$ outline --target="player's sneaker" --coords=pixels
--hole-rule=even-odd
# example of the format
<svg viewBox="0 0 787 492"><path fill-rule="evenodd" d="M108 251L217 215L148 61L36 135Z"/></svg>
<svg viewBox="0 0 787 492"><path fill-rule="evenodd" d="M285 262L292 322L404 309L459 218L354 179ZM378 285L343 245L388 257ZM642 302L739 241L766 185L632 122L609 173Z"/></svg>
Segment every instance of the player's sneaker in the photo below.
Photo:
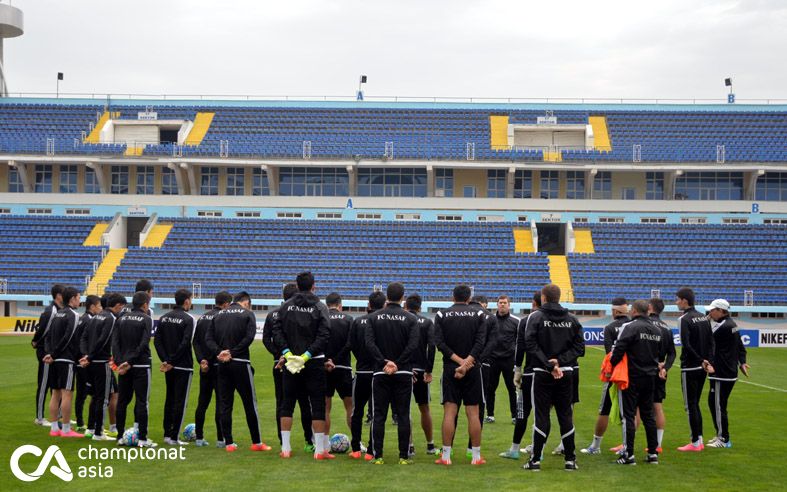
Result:
<svg viewBox="0 0 787 492"><path fill-rule="evenodd" d="M587 448L580 449L580 452L584 454L596 455L601 453L601 452L600 448L596 448L592 446L588 446Z"/></svg>
<svg viewBox="0 0 787 492"><path fill-rule="evenodd" d="M648 454L646 459L646 463L651 464L658 465L659 463L658 454Z"/></svg>
<svg viewBox="0 0 787 492"><path fill-rule="evenodd" d="M316 447L312 444L307 443L307 444L304 445L304 452L313 454L315 451Z"/></svg>
<svg viewBox="0 0 787 492"><path fill-rule="evenodd" d="M237 449L237 445L233 443L225 446L225 450L228 452L235 452Z"/></svg>
<svg viewBox="0 0 787 492"><path fill-rule="evenodd" d="M732 442L730 441L725 441L719 438L714 439L716 440L712 440L707 443L707 446L711 448L731 448L732 446Z"/></svg>
<svg viewBox="0 0 787 492"><path fill-rule="evenodd" d="M226 446L226 445L225 441L221 440L216 442L216 447L219 448L225 448Z"/></svg>
<svg viewBox="0 0 787 492"><path fill-rule="evenodd" d="M375 458L377 459L373 459L370 463L374 465L384 465L384 461L383 458Z"/></svg>
<svg viewBox="0 0 787 492"><path fill-rule="evenodd" d="M84 434L87 429L87 427L83 425L81 426L77 426L76 428L76 432L82 433Z"/></svg>
<svg viewBox="0 0 787 492"><path fill-rule="evenodd" d="M54 431L50 430L49 435L51 437L60 437L61 435L61 431Z"/></svg>
<svg viewBox="0 0 787 492"><path fill-rule="evenodd" d="M474 459L471 461L471 465L479 466L480 465L484 465L486 464L486 460L482 457L477 458L479 459Z"/></svg>
<svg viewBox="0 0 787 492"><path fill-rule="evenodd" d="M493 416L487 416L484 420L485 423L495 423L495 417Z"/></svg>
<svg viewBox="0 0 787 492"><path fill-rule="evenodd" d="M520 452L518 451L513 451L509 449L509 450L506 451L498 454L499 457L507 459L519 460L520 458Z"/></svg>
<svg viewBox="0 0 787 492"><path fill-rule="evenodd" d="M415 456L416 454L415 446L411 445L408 450L408 458L411 458Z"/></svg>
<svg viewBox="0 0 787 492"><path fill-rule="evenodd" d="M433 463L440 465L448 466L452 465L452 461L450 459L446 460L445 461L442 457L438 459Z"/></svg>
<svg viewBox="0 0 787 492"><path fill-rule="evenodd" d="M429 455L435 455L439 453L439 450L434 446L433 445L431 446L428 445L426 450L426 454Z"/></svg>
<svg viewBox="0 0 787 492"><path fill-rule="evenodd" d="M520 452L527 454L532 454L533 449L533 445L532 443L523 448L522 449L521 447Z"/></svg>
<svg viewBox="0 0 787 492"><path fill-rule="evenodd" d="M95 434L90 437L91 440L96 441L114 441L115 439L109 436L105 435L97 435ZM85 434L85 437L87 437L87 434Z"/></svg>
<svg viewBox="0 0 787 492"><path fill-rule="evenodd" d="M283 459L287 459L291 458L291 451L280 451L279 456Z"/></svg>
<svg viewBox="0 0 787 492"><path fill-rule="evenodd" d="M116 431L108 430L104 430L103 433L104 434L110 437L115 438L118 436L118 432Z"/></svg>
<svg viewBox="0 0 787 492"><path fill-rule="evenodd" d="M156 443L149 439L145 439L147 440L141 440L138 445L139 447L150 448L154 448L158 446L157 443Z"/></svg>
<svg viewBox="0 0 787 492"><path fill-rule="evenodd" d="M524 464L522 468L526 470L535 471L540 471L541 467L540 465L540 461L529 461Z"/></svg>
<svg viewBox="0 0 787 492"><path fill-rule="evenodd" d="M634 456L625 456L625 455L620 457L614 462L621 465L636 465L636 461Z"/></svg>
<svg viewBox="0 0 787 492"><path fill-rule="evenodd" d="M565 454L564 453L564 450L562 444L559 444L559 445L555 447L551 454L556 456Z"/></svg>
<svg viewBox="0 0 787 492"><path fill-rule="evenodd" d="M570 460L569 461L565 461L564 468L567 471L574 471L579 469L578 465L577 465L576 461Z"/></svg>
<svg viewBox="0 0 787 492"><path fill-rule="evenodd" d="M84 434L76 432L77 431L71 430L67 432L61 431L60 433L60 437L67 438L83 438ZM51 431L50 434L51 436Z"/></svg>
<svg viewBox="0 0 787 492"><path fill-rule="evenodd" d="M164 443L168 445L175 446L185 446L191 443L185 441L181 441L177 439L165 438L164 439Z"/></svg>
<svg viewBox="0 0 787 492"><path fill-rule="evenodd" d="M263 442L262 442L258 444L252 444L250 447L250 451L270 451L272 448Z"/></svg>
<svg viewBox="0 0 787 492"><path fill-rule="evenodd" d="M399 465L410 465L414 464L414 461L411 459L400 458L398 462Z"/></svg>
<svg viewBox="0 0 787 492"><path fill-rule="evenodd" d="M624 444L620 444L620 445L610 448L609 447L609 451L617 454L621 454L620 453L624 448L625 447Z"/></svg>
<svg viewBox="0 0 787 492"><path fill-rule="evenodd" d="M335 459L335 455L332 454L327 451L326 451L322 453L315 453L313 456L315 460L331 460Z"/></svg>
<svg viewBox="0 0 787 492"><path fill-rule="evenodd" d="M358 460L362 459L366 461L370 461L374 459L372 455L365 453L361 451L350 452L349 456L351 459Z"/></svg>
<svg viewBox="0 0 787 492"><path fill-rule="evenodd" d="M195 442L195 446L198 447L204 447L209 446L210 443L207 441L203 439L197 439Z"/></svg>
<svg viewBox="0 0 787 492"><path fill-rule="evenodd" d="M701 452L704 448L704 446L701 442L698 446L693 443L689 443L689 444L677 448L678 451L685 452Z"/></svg>
<svg viewBox="0 0 787 492"><path fill-rule="evenodd" d="M48 420L43 418L41 419L37 419L39 418L33 420L35 425L46 426L51 426L51 424Z"/></svg>

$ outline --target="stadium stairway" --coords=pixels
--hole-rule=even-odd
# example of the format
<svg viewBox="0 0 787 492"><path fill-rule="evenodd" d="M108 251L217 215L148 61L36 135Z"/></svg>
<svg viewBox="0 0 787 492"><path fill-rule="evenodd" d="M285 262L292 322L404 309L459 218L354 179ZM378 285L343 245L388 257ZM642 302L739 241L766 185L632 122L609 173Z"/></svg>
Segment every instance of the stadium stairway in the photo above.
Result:
<svg viewBox="0 0 787 492"><path fill-rule="evenodd" d="M213 112L197 112L194 123L188 135L185 140L184 145L199 146L210 128L212 122L215 115Z"/></svg>
<svg viewBox="0 0 787 492"><path fill-rule="evenodd" d="M513 233L515 244L515 253L534 253L532 231L528 228L513 228Z"/></svg>
<svg viewBox="0 0 787 492"><path fill-rule="evenodd" d="M86 136L83 143L89 143L96 144L100 143L100 133L106 123L110 119L116 119L120 117L120 112L112 112L104 111L98 121L93 128L89 135Z"/></svg>
<svg viewBox="0 0 787 492"><path fill-rule="evenodd" d="M153 226L151 231L146 238L142 246L146 248L161 248L163 245L173 226L172 224L158 224Z"/></svg>
<svg viewBox="0 0 787 492"><path fill-rule="evenodd" d="M574 297L570 274L567 260L565 255L548 255L549 265L550 281L560 287L562 294L560 299L564 302L574 302Z"/></svg>
<svg viewBox="0 0 787 492"><path fill-rule="evenodd" d="M128 145L124 153L125 156L140 156L142 155L145 148L145 146L144 145L140 146L136 146Z"/></svg>
<svg viewBox="0 0 787 492"><path fill-rule="evenodd" d="M593 129L594 139L594 149L602 151L612 151L612 146L608 129L606 116L589 116L589 123Z"/></svg>
<svg viewBox="0 0 787 492"><path fill-rule="evenodd" d="M543 157L544 161L549 162L562 162L562 151L558 150L553 151L549 150L545 150L543 153Z"/></svg>
<svg viewBox="0 0 787 492"><path fill-rule="evenodd" d="M101 239L108 226L108 223L97 223L83 242L83 246L102 246Z"/></svg>
<svg viewBox="0 0 787 492"><path fill-rule="evenodd" d="M84 295L96 295L100 296L104 294L106 288L126 254L128 250L124 248L119 248L115 249L110 249L99 266L85 291Z"/></svg>
<svg viewBox="0 0 787 492"><path fill-rule="evenodd" d="M490 125L490 142L491 148L501 150L509 148L508 135L509 115L490 115L489 119Z"/></svg>
<svg viewBox="0 0 787 492"><path fill-rule="evenodd" d="M592 233L590 229L579 228L574 230L575 236L575 242L574 253L594 254L595 252L592 236Z"/></svg>

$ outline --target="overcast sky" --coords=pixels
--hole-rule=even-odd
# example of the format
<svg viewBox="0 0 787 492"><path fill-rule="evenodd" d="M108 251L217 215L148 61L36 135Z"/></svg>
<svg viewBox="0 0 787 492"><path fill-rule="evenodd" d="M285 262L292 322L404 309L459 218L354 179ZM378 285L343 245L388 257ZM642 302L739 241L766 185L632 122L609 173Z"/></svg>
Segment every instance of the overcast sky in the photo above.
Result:
<svg viewBox="0 0 787 492"><path fill-rule="evenodd" d="M738 98L787 98L787 0L530 1L383 0L223 0L15 0L11 3L25 12L25 35L5 42L6 67L11 92L54 92L57 71L65 72L62 92L205 94L308 95L353 95L359 74L368 74L367 95L512 97L726 98L723 78L732 76Z"/></svg>

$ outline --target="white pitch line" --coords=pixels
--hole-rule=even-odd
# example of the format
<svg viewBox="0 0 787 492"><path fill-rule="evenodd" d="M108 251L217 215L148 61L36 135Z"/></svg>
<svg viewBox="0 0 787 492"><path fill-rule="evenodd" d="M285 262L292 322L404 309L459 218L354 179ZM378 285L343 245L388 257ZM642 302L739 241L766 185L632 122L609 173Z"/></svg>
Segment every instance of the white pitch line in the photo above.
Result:
<svg viewBox="0 0 787 492"><path fill-rule="evenodd" d="M787 390L779 388L769 386L744 380L743 380L739 378L738 381L742 383L749 384L760 387L780 392L787 393Z"/></svg>

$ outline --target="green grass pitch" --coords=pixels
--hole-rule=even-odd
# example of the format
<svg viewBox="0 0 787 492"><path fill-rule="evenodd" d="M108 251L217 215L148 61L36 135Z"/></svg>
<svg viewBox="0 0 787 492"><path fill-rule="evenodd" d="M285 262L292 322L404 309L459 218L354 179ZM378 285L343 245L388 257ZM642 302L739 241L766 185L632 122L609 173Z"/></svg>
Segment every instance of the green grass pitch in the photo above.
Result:
<svg viewBox="0 0 787 492"><path fill-rule="evenodd" d="M733 449L710 449L698 454L680 454L674 449L688 441L688 424L682 403L678 371L673 371L665 404L668 421L660 466L623 467L613 464L612 453L593 456L578 455L579 471L567 472L562 469L562 457L545 456L541 473L524 472L520 462L501 459L496 455L509 447L513 428L506 416L506 397L502 382L498 394L498 422L484 426L482 452L489 464L474 468L463 455L467 432L464 418L460 421L453 467L447 468L433 465L433 457L424 454L425 444L415 404L411 410L418 453L413 466L396 465L396 428L389 424L386 434L386 465L378 466L353 461L341 454L333 462L316 462L303 452L297 422L293 434L294 454L288 462L279 459L274 417L273 388L270 372L271 358L258 340L254 344L252 353L263 439L275 449L267 453L248 452L249 439L239 400L235 404L234 427L240 450L232 455L212 446L205 448L186 447L184 461L101 462L113 468L113 477L87 479L76 476L80 466L98 466L98 462L78 460L78 450L91 444L86 440L71 440L49 437L46 428L33 425L36 361L27 337L0 337L0 490L195 490L284 490L294 488L298 490L520 490L528 488L543 490L781 490L785 482L787 399L787 350L760 348L748 351L752 371L751 384L738 382L729 401ZM34 444L44 450L52 443L59 445L76 478L68 484L47 472L34 483L23 483L15 478L8 467L11 454L19 445ZM581 403L574 408L578 449L590 441L600 394L598 370L603 351L588 346L586 358L581 359ZM150 411L150 437L162 444L161 420L164 388L164 375L154 371ZM440 444L441 411L438 384L431 385L436 444ZM332 432L348 433L341 404L334 399ZM611 426L603 442L604 450L619 443L621 430ZM185 422L192 422L198 390L193 383ZM714 435L709 413L703 401L704 431L706 440ZM33 471L40 460L28 454L21 462L22 470ZM205 438L215 440L210 406ZM638 457L643 461L644 432L637 434ZM558 443L555 418L547 452ZM97 443L101 447L110 447L112 443Z"/></svg>

